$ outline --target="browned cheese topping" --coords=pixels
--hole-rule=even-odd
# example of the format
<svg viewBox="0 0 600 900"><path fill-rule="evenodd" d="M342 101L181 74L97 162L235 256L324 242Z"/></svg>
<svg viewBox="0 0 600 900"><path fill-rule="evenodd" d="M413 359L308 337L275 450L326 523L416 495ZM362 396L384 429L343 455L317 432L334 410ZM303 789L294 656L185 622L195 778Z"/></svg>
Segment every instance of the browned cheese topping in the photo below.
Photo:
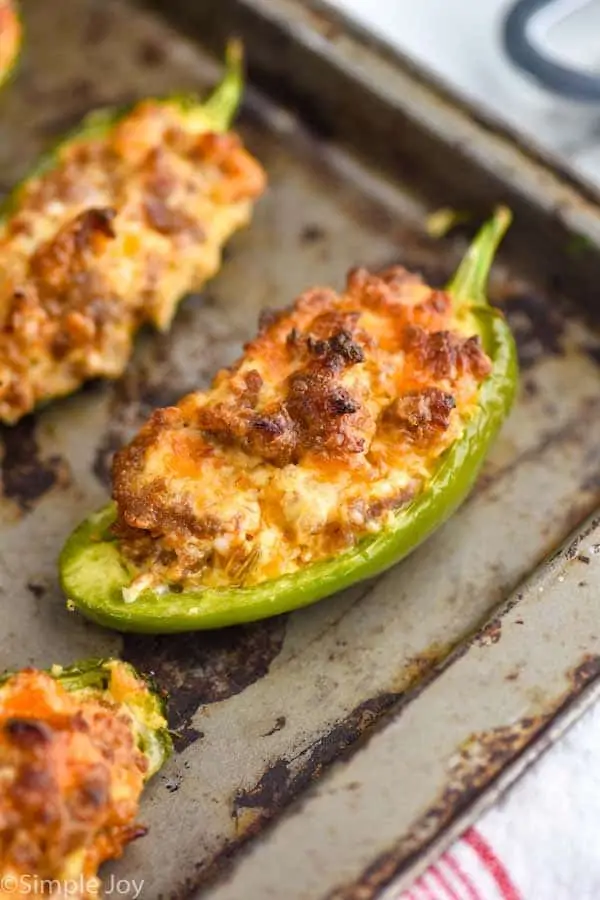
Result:
<svg viewBox="0 0 600 900"><path fill-rule="evenodd" d="M334 555L389 524L396 512L422 490L445 450L460 436L477 403L477 389L492 365L466 322L455 318L449 294L431 289L399 266L376 275L360 269L350 273L344 294L318 288L301 295L290 310L264 315L258 337L246 346L243 357L230 369L219 372L210 391L190 394L174 407L157 410L132 443L117 454L114 465L114 495L118 508L117 532L124 552L141 570L126 599L132 600L143 586L172 583L215 587L250 585L294 571L312 561Z"/></svg>
<svg viewBox="0 0 600 900"><path fill-rule="evenodd" d="M92 695L85 699L67 691L48 674L31 669L13 676L0 690L0 886L0 897L5 898L34 894L49 896L51 879L64 884L69 896L95 897L99 885L97 870L102 861L120 856L127 843L145 832L135 821L147 766L147 759L136 746L130 715L122 705ZM116 669L115 678L132 678ZM83 893L73 893L81 884ZM28 885L29 890L20 890L20 885Z"/></svg>
<svg viewBox="0 0 600 900"><path fill-rule="evenodd" d="M217 134L205 130L200 112L186 113L174 102L144 101L101 136L86 136L66 142L50 170L27 181L18 194L15 207L0 230L0 420L13 423L43 400L71 392L88 378L120 376L128 360L135 333L144 322L167 330L182 295L198 288L219 269L222 244L249 219L253 201L264 189L264 172L233 133Z"/></svg>

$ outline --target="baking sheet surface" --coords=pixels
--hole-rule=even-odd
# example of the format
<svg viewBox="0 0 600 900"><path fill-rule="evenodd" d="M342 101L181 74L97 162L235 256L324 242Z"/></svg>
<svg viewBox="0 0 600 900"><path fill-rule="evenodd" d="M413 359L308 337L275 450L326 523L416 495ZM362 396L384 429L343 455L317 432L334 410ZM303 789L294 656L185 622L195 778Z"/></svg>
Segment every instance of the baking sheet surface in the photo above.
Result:
<svg viewBox="0 0 600 900"><path fill-rule="evenodd" d="M269 172L270 186L251 228L231 243L222 272L200 296L185 301L170 335L143 334L129 373L116 385L95 385L2 433L0 600L4 629L0 644L0 667L68 662L84 656L120 653L156 678L170 694L171 723L178 731L176 755L147 791L142 816L150 835L130 848L114 872L145 881L144 897L179 896L231 867L236 849L371 729L402 705L414 691L600 500L600 342L567 299L546 295L508 270L497 269L494 292L517 333L523 368L521 400L495 447L472 499L430 542L385 576L296 614L224 632L164 638L121 637L88 624L66 610L56 580L56 557L71 527L107 497L110 455L139 425L154 406L168 404L193 387L206 385L218 367L231 361L254 330L260 309L289 303L301 289L318 283L342 285L347 268L358 263L379 267L396 261L421 270L436 283L444 283L465 244L461 237L435 245L424 236L425 206L408 190L370 174L349 157L305 131L295 119L251 91L240 129ZM27 52L17 82L0 98L0 179L8 188L41 150L95 105L213 83L219 69L207 56L156 18L110 0L64 0L59 4L27 4ZM416 778L421 739L443 773L449 736L431 708L427 731L403 730L396 782L374 757L369 788L413 799L389 826L396 839L415 834L415 818L435 803L445 775L427 782ZM349 868L329 845L330 868L290 888L282 867L269 883L243 889L238 880L219 899L313 898L357 875L358 855ZM546 715L564 686L560 669L552 698L541 691L551 659L552 641L532 652L526 641L520 650L535 715ZM496 681L470 699L487 730L509 727L517 693L512 681ZM314 835L310 818L278 852L307 872ZM464 696L452 681L439 679L440 704L456 718L464 714ZM340 847L346 843L347 809L332 823ZM583 615L570 640L585 649L587 620ZM366 829L373 809L357 804L352 813ZM472 685L487 677L484 665L474 669ZM592 595L583 598L586 612L594 608ZM422 701L418 697L409 708L417 715Z"/></svg>

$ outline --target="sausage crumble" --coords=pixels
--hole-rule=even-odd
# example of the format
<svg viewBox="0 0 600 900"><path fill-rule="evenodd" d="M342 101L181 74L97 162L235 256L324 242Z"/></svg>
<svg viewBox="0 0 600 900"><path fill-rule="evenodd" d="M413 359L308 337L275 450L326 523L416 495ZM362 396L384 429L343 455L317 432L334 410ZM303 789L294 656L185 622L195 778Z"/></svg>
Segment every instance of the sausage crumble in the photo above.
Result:
<svg viewBox="0 0 600 900"><path fill-rule="evenodd" d="M417 277L398 267L374 275L362 269L351 271L343 294L319 287L302 294L288 311L262 316L258 336L245 347L243 356L230 368L218 373L210 390L188 395L176 406L156 411L135 439L115 456L113 478L118 515L115 527L123 552L140 569L143 582L213 587L254 584L289 573L310 562L332 556L391 523L394 514L425 488L444 452L460 437L476 405L479 386L492 368L479 340L453 314L450 295L430 288Z"/></svg>
<svg viewBox="0 0 600 900"><path fill-rule="evenodd" d="M89 378L118 378L128 362L135 334L145 322L166 331L184 294L200 288L218 269L225 240L249 221L252 205L265 187L264 171L234 133L218 134L207 131L197 109L190 115L174 102L144 101L98 137L93 130L63 144L48 170L27 180L12 200L11 211L0 227L0 420L12 424L41 402L73 391Z"/></svg>

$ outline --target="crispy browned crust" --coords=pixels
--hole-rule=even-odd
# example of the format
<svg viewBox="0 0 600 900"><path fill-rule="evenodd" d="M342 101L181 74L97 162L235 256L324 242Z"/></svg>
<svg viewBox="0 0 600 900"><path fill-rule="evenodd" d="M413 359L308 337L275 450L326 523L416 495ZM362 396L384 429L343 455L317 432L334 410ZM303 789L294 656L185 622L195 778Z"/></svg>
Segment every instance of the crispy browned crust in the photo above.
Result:
<svg viewBox="0 0 600 900"><path fill-rule="evenodd" d="M387 409L384 414L384 419L393 428L397 428L404 438L419 444L426 443L433 441L439 433L444 431L449 427L451 411L457 406L453 396L435 387L431 387L420 391L412 391L396 399Z"/></svg>
<svg viewBox="0 0 600 900"><path fill-rule="evenodd" d="M10 679L0 691L0 876L24 874L59 880L74 876L68 865L79 853L82 884L96 875L98 867L103 861L120 856L127 843L145 832L135 821L147 763L146 757L136 748L130 719L115 705L95 699L82 700L67 692L47 674L33 670L25 670Z"/></svg>
<svg viewBox="0 0 600 900"><path fill-rule="evenodd" d="M221 246L228 236L249 219L251 201L264 189L264 172L234 134L190 133L176 105L148 102L140 104L104 138L84 139L66 146L54 168L26 185L0 239L0 373L0 420L14 422L46 398L67 393L89 378L119 376L127 363L136 331L146 322L167 328L182 294L199 286L218 269Z"/></svg>
<svg viewBox="0 0 600 900"><path fill-rule="evenodd" d="M308 333L292 328L285 339L289 355L299 362L298 368L287 378L287 392L283 400L258 408L262 378L255 369L243 374L243 391L236 397L238 382L232 378L232 398L230 402L208 405L199 411L195 424L208 435L224 443L237 443L244 451L280 466L299 461L304 453L310 451L337 454L359 452L365 448L365 438L360 435L362 406L339 382L339 376L343 370L364 361L365 357L360 341L368 338L355 326L360 314L331 312L316 316Z"/></svg>
<svg viewBox="0 0 600 900"><path fill-rule="evenodd" d="M449 331L430 332L419 326L411 326L406 329L404 346L409 362L417 371L428 372L435 380L448 379L455 381L462 373L469 372L480 380L490 373L491 364L488 358L483 354L479 337L475 336L465 339Z"/></svg>
<svg viewBox="0 0 600 900"><path fill-rule="evenodd" d="M118 506L117 530L126 551L138 562L150 559L174 578L217 563L210 542L243 526L216 513L202 514L208 498L202 480L218 479L221 465L228 465L241 490L251 485L257 466L262 473L262 484L273 470L308 470L325 479L350 471L354 480L340 495L339 517L328 520L318 534L310 531L302 537L319 556L352 542L373 522L408 500L418 488L423 469L432 464L448 444L491 365L478 339L455 328L449 294L427 288L420 279L397 266L377 275L358 268L350 273L344 294L318 288L301 295L290 309L261 316L259 335L245 347L245 354L232 368L219 372L209 393L191 395L175 407L156 411L134 441L116 455L113 469L114 497ZM380 486L405 464L415 477L402 486L370 496L374 481ZM282 528L282 542L290 538L290 525L278 524L277 497L270 496L261 506L263 520ZM164 452L164 469L148 476L149 461ZM252 529L245 528L246 555L254 554ZM188 475L179 476L184 461Z"/></svg>

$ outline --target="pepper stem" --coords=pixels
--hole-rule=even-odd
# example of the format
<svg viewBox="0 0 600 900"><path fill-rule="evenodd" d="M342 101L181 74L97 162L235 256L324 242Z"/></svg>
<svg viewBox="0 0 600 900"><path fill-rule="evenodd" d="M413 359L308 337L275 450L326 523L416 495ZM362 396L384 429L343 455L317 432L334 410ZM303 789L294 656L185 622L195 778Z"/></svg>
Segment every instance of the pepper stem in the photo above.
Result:
<svg viewBox="0 0 600 900"><path fill-rule="evenodd" d="M497 249L511 222L512 216L511 211L505 207L498 207L493 217L484 224L474 239L447 288L457 306L468 304L472 306L483 305L487 303L486 294L487 284L490 271Z"/></svg>
<svg viewBox="0 0 600 900"><path fill-rule="evenodd" d="M225 55L226 73L211 95L203 104L203 110L211 120L211 124L219 131L227 131L230 126L239 106L244 85L243 68L243 47L239 40L233 39L228 42Z"/></svg>

